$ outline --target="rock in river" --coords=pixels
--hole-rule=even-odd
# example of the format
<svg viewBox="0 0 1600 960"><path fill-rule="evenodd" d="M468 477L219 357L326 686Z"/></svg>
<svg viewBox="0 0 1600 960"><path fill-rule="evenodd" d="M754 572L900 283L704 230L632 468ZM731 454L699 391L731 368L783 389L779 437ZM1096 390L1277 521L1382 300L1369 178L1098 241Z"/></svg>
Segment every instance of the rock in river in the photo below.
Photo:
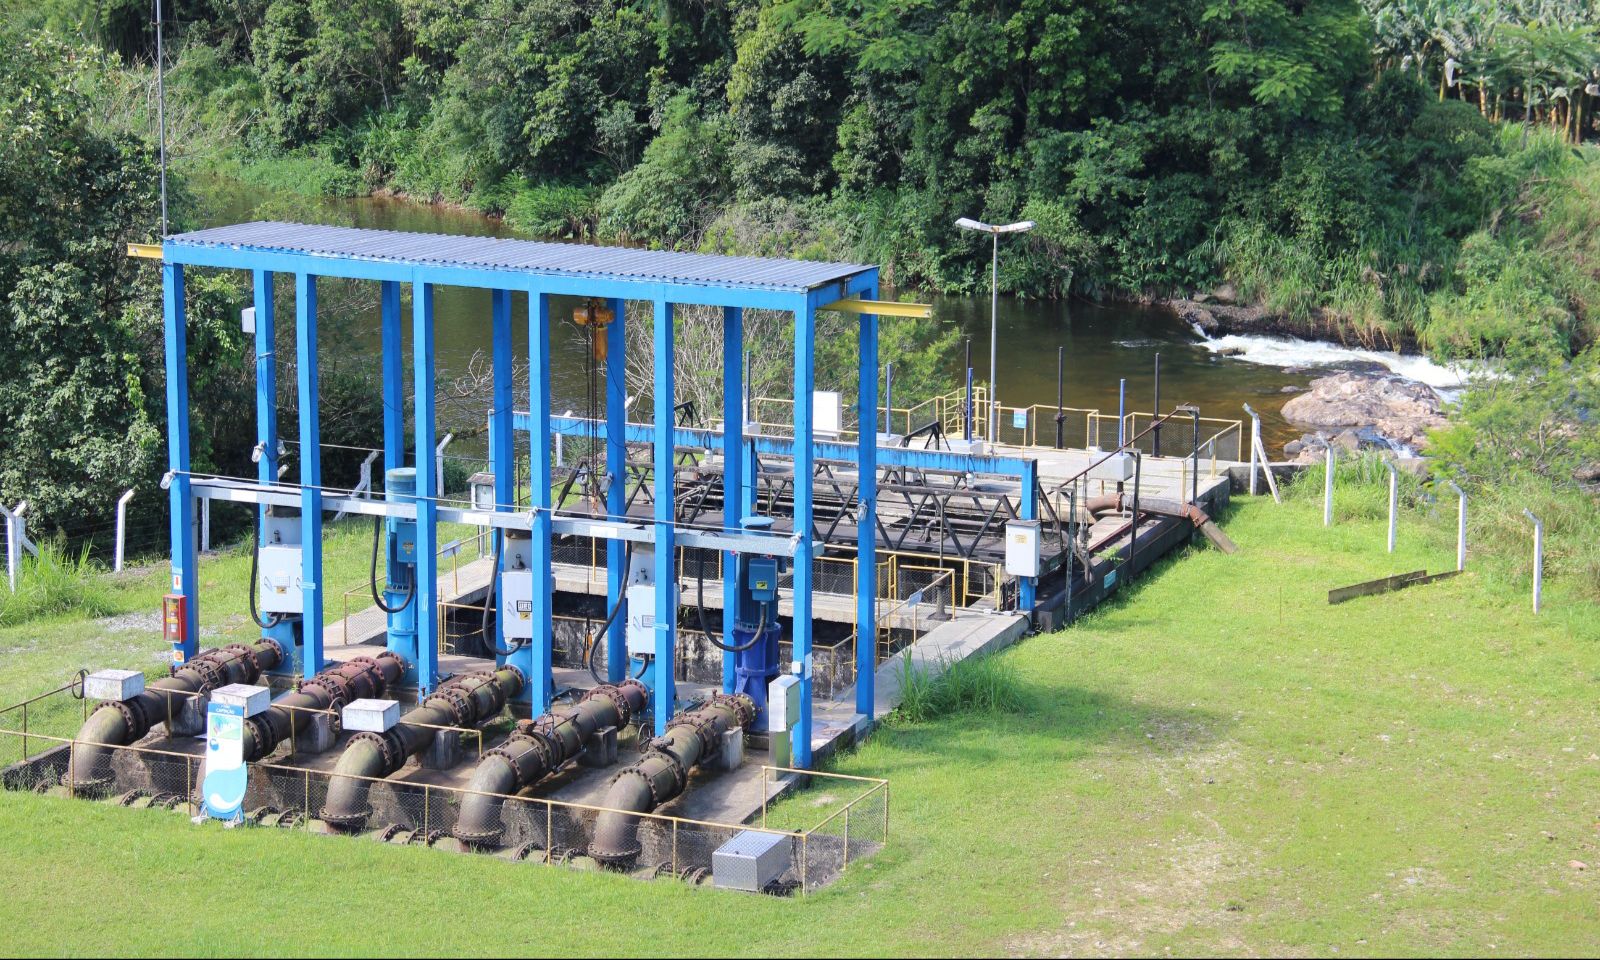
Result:
<svg viewBox="0 0 1600 960"><path fill-rule="evenodd" d="M1417 450L1426 442L1426 431L1446 424L1441 398L1427 385L1391 374L1350 371L1342 371L1312 381L1309 390L1288 400L1282 408L1283 417L1294 423L1317 428L1372 428L1378 435Z"/></svg>

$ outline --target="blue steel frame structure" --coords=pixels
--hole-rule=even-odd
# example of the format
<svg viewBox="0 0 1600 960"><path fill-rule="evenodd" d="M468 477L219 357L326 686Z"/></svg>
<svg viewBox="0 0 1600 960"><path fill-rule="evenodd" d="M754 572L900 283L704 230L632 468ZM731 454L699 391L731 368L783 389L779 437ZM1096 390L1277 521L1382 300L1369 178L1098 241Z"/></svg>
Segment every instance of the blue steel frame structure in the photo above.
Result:
<svg viewBox="0 0 1600 960"><path fill-rule="evenodd" d="M316 282L322 276L380 283L385 469L405 466L400 285L412 288L414 446L417 490L416 683L425 691L437 686L437 483L430 461L436 444L433 294L438 285L492 290L493 388L491 455L498 512L518 509L512 501L511 293L528 295L533 568L544 575L543 589L534 590L535 640L509 659L532 679L525 694L534 713L547 709L552 695L550 304L552 295L609 299L616 318L608 329L608 461L616 471L625 461L623 300L650 301L655 315L654 356L655 545L658 583L674 577L673 456L675 445L672 313L674 304L718 305L724 309L724 456L748 470L742 441L743 309L787 311L795 316L794 424L796 437L813 436L814 318L819 309L837 300L878 296L878 271L870 266L718 257L281 224L245 224L165 238L162 263L171 514L172 590L186 598L184 660L197 653L199 606L186 349L185 268L193 266L251 271L257 309L258 437L264 444L256 479L264 486L277 485L273 273L294 276L304 602L301 651L293 665L306 678L323 668L322 491L317 405ZM799 537L793 554L794 657L801 664L801 722L794 735L796 763L811 763L812 537ZM876 524L860 523L857 710L871 718L874 698ZM673 659L676 617L667 591L658 591L654 684L656 733L662 734L673 712ZM874 425L877 402L877 316L861 314L859 423ZM871 428L863 430L854 454L862 476L859 493L868 514L875 510L878 449ZM813 529L812 487L801 482L794 490L794 529ZM611 600L621 599L622 543L607 546ZM795 475L812 475L817 445L794 444ZM614 678L623 665L621 631L612 631L608 659ZM607 510L621 514L622 476L613 476ZM731 501L725 523L736 530L740 520ZM727 563L724 591L731 594L733 563Z"/></svg>

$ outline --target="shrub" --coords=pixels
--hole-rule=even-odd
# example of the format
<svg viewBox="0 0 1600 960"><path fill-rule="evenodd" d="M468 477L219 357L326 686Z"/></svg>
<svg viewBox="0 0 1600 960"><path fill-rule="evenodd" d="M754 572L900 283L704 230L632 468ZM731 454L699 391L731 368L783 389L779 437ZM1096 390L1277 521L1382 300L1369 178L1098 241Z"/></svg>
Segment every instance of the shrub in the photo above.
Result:
<svg viewBox="0 0 1600 960"><path fill-rule="evenodd" d="M93 617L109 615L114 609L109 589L89 559L87 546L74 558L58 544L40 544L38 557L25 557L20 567L16 593L0 588L0 626L13 626L43 617L74 611Z"/></svg>
<svg viewBox="0 0 1600 960"><path fill-rule="evenodd" d="M902 661L900 684L902 698L898 711L900 717L914 723L926 722L957 713L991 714L1021 712L1027 705L1019 674L1013 661L1004 655L982 655L961 660L940 660L938 670L915 664L908 658Z"/></svg>

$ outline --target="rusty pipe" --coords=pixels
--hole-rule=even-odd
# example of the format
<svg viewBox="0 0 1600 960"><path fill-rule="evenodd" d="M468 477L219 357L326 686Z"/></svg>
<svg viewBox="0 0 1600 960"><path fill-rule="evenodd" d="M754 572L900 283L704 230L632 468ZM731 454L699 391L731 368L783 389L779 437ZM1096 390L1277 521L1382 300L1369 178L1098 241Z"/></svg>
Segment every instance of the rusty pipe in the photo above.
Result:
<svg viewBox="0 0 1600 960"><path fill-rule="evenodd" d="M243 754L245 762L252 762L268 755L310 719L294 717L296 712L338 710L351 701L380 696L405 673L406 662L394 651L385 651L372 658L359 656L297 684L295 691L277 700L267 710L245 720L243 734Z"/></svg>
<svg viewBox="0 0 1600 960"><path fill-rule="evenodd" d="M593 688L576 705L557 708L533 720L520 722L515 733L504 743L488 752L475 770L454 831L455 838L476 846L492 844L504 832L500 816L504 795L513 794L536 783L577 757L601 729L624 727L648 702L648 687L631 678L618 685L603 685Z"/></svg>
<svg viewBox="0 0 1600 960"><path fill-rule="evenodd" d="M601 863L614 868L628 868L642 851L636 835L641 818L630 813L646 814L682 794L691 770L714 754L725 731L747 727L755 718L755 703L745 694L729 695L713 694L709 700L671 720L663 737L655 738L645 745L643 757L614 776L602 806L588 854Z"/></svg>
<svg viewBox="0 0 1600 960"><path fill-rule="evenodd" d="M234 683L251 683L263 672L274 668L282 661L283 651L276 641L265 638L253 645L237 644L206 650L171 670L171 674L150 684L142 693L126 701L102 701L80 729L67 771L61 782L75 791L96 792L111 784L110 747L129 745L144 737L155 725L170 722L169 736L196 735L204 728L182 722L186 700L195 695L205 696L218 687Z"/></svg>
<svg viewBox="0 0 1600 960"><path fill-rule="evenodd" d="M320 818L337 830L359 830L372 812L367 801L371 779L388 777L401 768L409 758L424 751L431 745L439 727L475 727L496 717L509 700L521 692L526 679L516 667L506 666L491 674L486 672L458 675L445 682L385 733L362 732L351 738L334 771Z"/></svg>

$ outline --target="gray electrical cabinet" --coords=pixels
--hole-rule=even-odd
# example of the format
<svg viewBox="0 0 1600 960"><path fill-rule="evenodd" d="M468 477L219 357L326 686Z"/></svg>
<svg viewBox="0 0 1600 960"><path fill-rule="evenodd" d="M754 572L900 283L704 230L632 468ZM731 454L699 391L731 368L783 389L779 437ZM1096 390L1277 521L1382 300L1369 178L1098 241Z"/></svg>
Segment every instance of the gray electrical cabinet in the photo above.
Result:
<svg viewBox="0 0 1600 960"><path fill-rule="evenodd" d="M1006 556L1005 563L1005 572L1011 576L1036 577L1040 576L1040 522L1036 520L1010 520L1005 525Z"/></svg>
<svg viewBox="0 0 1600 960"><path fill-rule="evenodd" d="M713 885L719 888L755 892L760 892L790 868L792 861L790 836L746 830L737 834L713 853Z"/></svg>

